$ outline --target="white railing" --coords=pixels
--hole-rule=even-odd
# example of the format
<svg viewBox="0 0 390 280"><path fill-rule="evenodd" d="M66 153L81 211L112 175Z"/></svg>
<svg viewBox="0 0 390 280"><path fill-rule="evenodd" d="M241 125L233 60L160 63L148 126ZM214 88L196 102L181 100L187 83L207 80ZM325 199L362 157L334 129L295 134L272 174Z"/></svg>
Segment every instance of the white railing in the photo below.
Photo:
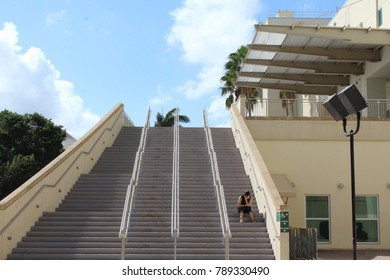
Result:
<svg viewBox="0 0 390 280"><path fill-rule="evenodd" d="M363 110L362 113L362 117L386 118L390 118L390 100L386 99L368 99L367 101L368 105L367 109Z"/></svg>
<svg viewBox="0 0 390 280"><path fill-rule="evenodd" d="M174 139L173 146L173 158L172 181L172 199L171 222L171 235L174 240L174 260L178 259L177 258L177 239L179 236L179 228L180 230L179 221L179 184L180 186L179 177L179 163L180 159L179 148L179 110L177 107L176 110L174 120L174 130L173 134Z"/></svg>
<svg viewBox="0 0 390 280"><path fill-rule="evenodd" d="M320 118L331 118L331 116L322 104L327 99L324 97L318 97L317 96L307 99L246 99L246 116L253 117L297 117ZM362 111L362 118L376 118L381 119L390 117L390 100L386 99L367 99L368 107Z"/></svg>
<svg viewBox="0 0 390 280"><path fill-rule="evenodd" d="M208 125L207 115L206 111L203 112L204 122L204 128L206 133L206 137L209 155L210 155L210 159L213 177L213 182L216 190L218 207L221 221L222 230L222 234L224 239L225 245L225 258L226 260L230 259L230 245L231 231L227 212L226 203L223 186L221 182L216 154L214 148L211 131Z"/></svg>
<svg viewBox="0 0 390 280"><path fill-rule="evenodd" d="M145 124L142 130L139 147L135 158L133 170L131 179L127 189L126 199L125 200L122 217L120 229L118 237L122 239L121 254L121 259L124 260L125 258L125 252L128 232L131 214L133 208L135 192L138 182L140 170L143 158L144 151L150 119L150 108L147 113Z"/></svg>

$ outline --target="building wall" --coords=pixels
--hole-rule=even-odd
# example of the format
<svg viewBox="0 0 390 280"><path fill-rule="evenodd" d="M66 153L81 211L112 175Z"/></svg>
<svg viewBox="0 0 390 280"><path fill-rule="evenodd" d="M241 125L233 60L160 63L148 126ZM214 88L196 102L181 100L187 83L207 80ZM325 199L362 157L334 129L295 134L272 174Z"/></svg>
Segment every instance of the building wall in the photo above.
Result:
<svg viewBox="0 0 390 280"><path fill-rule="evenodd" d="M339 26L362 27L378 27L377 25L378 15L377 11L382 9L382 13L383 23L379 28L388 28L390 25L390 2L386 0L364 0L360 1L352 0L347 0L343 6L337 13L337 14L331 21L330 25Z"/></svg>
<svg viewBox="0 0 390 280"><path fill-rule="evenodd" d="M369 28L368 27L390 29L390 1L384 0L364 0L360 1L352 0L348 0L329 23L330 26L343 26ZM389 88L390 72L390 46L385 46L382 50L382 61L373 63L367 62L365 65L365 74L357 77L352 76L350 82L355 83L365 98L374 99L384 99L389 98L390 94ZM382 22L378 22L380 17L382 18ZM379 14L378 10L381 10L381 17Z"/></svg>
<svg viewBox="0 0 390 280"><path fill-rule="evenodd" d="M319 244L319 248L329 249L333 248L342 249L349 249L352 245L352 233L350 162L349 139L343 136L341 123L332 121L322 121L266 120L256 121L246 120L247 124L258 148L271 174L286 174L289 179L295 186L296 197L288 199L288 207L290 211L290 227L306 227L305 220L305 195L330 195L330 217L331 225L330 229L331 237L330 243ZM387 217L390 213L390 190L387 186L390 181L389 162L390 156L390 139L388 134L390 122L363 122L361 132L356 136L355 147L356 195L379 195L379 243L358 243L359 248L390 249L390 221ZM345 186L342 188L337 187L341 182Z"/></svg>
<svg viewBox="0 0 390 280"><path fill-rule="evenodd" d="M332 120L308 119L284 119L273 117L274 114L284 112L279 103L263 107L268 109L266 114L261 114L265 118L253 119L246 119L246 123L269 172L273 174L286 174L289 179L295 186L296 197L288 199L288 208L290 212L290 227L306 227L306 195L325 195L329 197L330 206L330 233L331 237L329 242L319 244L319 248L328 249L350 249L352 244L351 183L350 154L349 139L344 136L341 122L336 122ZM356 195L372 195L378 198L379 241L374 243L363 242L358 244L358 248L365 249L390 249L390 221L388 217L390 213L390 172L389 168L390 152L390 121L362 121L360 132L355 139ZM390 28L390 1L384 0L348 0L328 25L333 26L343 26L367 28L372 27L377 27L378 15L377 10L382 9L382 23L380 28ZM373 63L365 62L365 75L351 77L350 83L356 85L366 99L384 99L390 97L390 46L383 46L382 51L382 61ZM258 43L271 43L281 37L259 37L253 40ZM264 90L264 98L278 99L278 91L270 90ZM269 24L287 23L285 19L276 18L269 20ZM348 129L355 129L355 122L348 120ZM244 71L263 71L255 68L261 66L249 66L253 68Z"/></svg>

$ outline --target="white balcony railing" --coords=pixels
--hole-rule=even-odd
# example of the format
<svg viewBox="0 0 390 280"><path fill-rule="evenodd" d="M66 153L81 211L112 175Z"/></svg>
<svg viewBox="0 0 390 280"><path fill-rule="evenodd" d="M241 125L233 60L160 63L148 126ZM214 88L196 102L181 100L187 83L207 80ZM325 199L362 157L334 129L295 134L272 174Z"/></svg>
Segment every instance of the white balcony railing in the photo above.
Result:
<svg viewBox="0 0 390 280"><path fill-rule="evenodd" d="M318 97L312 100L310 99L291 99L287 100L277 99L246 99L246 117L297 117L320 118L326 118L331 117L323 105L324 100ZM368 107L362 111L362 117L365 118L390 119L390 99L367 99Z"/></svg>

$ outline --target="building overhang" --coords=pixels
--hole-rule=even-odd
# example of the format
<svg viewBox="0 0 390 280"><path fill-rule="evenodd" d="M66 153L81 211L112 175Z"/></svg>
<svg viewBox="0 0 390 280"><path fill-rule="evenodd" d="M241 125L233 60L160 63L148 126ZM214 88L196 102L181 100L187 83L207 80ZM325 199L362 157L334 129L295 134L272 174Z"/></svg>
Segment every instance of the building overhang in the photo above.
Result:
<svg viewBox="0 0 390 280"><path fill-rule="evenodd" d="M274 89L294 91L298 94L331 95L337 92L339 88L350 85L350 75L363 75L366 63L377 62L381 61L383 46L390 46L390 29L384 29L320 26L288 25L275 25L259 24L255 25L256 31L253 41L248 47L248 53L238 74L237 86Z"/></svg>
<svg viewBox="0 0 390 280"><path fill-rule="evenodd" d="M350 44L367 44L367 42L375 42L375 44L384 45L390 45L390 29L366 28L361 28L329 26L320 26L284 25L276 25L258 24L255 25L256 31L272 33L279 33L289 35L308 37L313 37L329 39L343 41Z"/></svg>
<svg viewBox="0 0 390 280"><path fill-rule="evenodd" d="M288 200L288 198L296 196L295 191L292 184L289 180L285 174L271 174L272 180L273 180L278 191L283 201L287 204Z"/></svg>

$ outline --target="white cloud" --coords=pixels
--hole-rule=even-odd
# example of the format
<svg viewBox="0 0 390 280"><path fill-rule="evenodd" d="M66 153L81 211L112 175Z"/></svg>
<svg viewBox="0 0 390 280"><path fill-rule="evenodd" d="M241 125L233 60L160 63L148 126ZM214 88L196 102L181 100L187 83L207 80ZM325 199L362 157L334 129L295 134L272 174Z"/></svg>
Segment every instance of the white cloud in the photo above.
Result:
<svg viewBox="0 0 390 280"><path fill-rule="evenodd" d="M257 23L256 17L260 11L260 0L210 0L206 1L190 0L185 0L182 6L171 13L174 23L167 37L167 44L178 47L182 50L182 57L185 62L196 64L201 66L201 70L195 78L187 81L178 87L178 91L183 94L186 98L193 99L209 96L219 96L220 78L223 74L224 70L224 65L229 54L237 50L240 46L251 42L254 32L254 24ZM213 114L216 118L216 111L223 111L219 118L226 118L228 115L223 102L214 101L209 108L218 107ZM226 124L226 119L220 121Z"/></svg>
<svg viewBox="0 0 390 280"><path fill-rule="evenodd" d="M196 77L196 80L189 80L183 85L178 87L178 91L183 93L188 99L196 99L201 97L207 94L215 91L216 87L218 88L220 78L223 74L223 66L217 64L210 66L204 66L201 71Z"/></svg>
<svg viewBox="0 0 390 280"><path fill-rule="evenodd" d="M57 12L49 13L46 17L46 22L49 26L54 24L59 21L63 20L66 14L66 10L61 10Z"/></svg>
<svg viewBox="0 0 390 280"><path fill-rule="evenodd" d="M177 45L181 47L183 51L183 58L187 61L193 63L209 64L222 63L229 53L234 51L241 45L247 43L254 31L253 25L256 21L255 17L259 11L259 5L258 0L210 0L206 1L190 0L186 0L182 7L176 9L171 14L174 20L174 24L170 32L167 37L167 42L171 45Z"/></svg>
<svg viewBox="0 0 390 280"><path fill-rule="evenodd" d="M164 92L162 86L158 86L157 89L157 95L150 99L149 100L149 105L152 107L158 107L162 106L167 103L173 100L173 97Z"/></svg>
<svg viewBox="0 0 390 280"><path fill-rule="evenodd" d="M84 107L82 98L75 94L73 83L60 79L60 74L52 63L45 56L44 52L38 48L32 47L23 53L21 48L18 44L18 33L16 27L13 23L5 23L3 29L0 29L0 57L2 57L2 62L0 65L0 110L6 109L20 113L20 114L36 112L50 118L57 124L64 126L71 135L78 138L99 121L100 117Z"/></svg>
<svg viewBox="0 0 390 280"><path fill-rule="evenodd" d="M218 97L214 97L210 105L207 109L207 110L209 125L215 127L228 127L230 126L230 122L229 111L225 109L225 102L226 98L224 97L216 96Z"/></svg>

